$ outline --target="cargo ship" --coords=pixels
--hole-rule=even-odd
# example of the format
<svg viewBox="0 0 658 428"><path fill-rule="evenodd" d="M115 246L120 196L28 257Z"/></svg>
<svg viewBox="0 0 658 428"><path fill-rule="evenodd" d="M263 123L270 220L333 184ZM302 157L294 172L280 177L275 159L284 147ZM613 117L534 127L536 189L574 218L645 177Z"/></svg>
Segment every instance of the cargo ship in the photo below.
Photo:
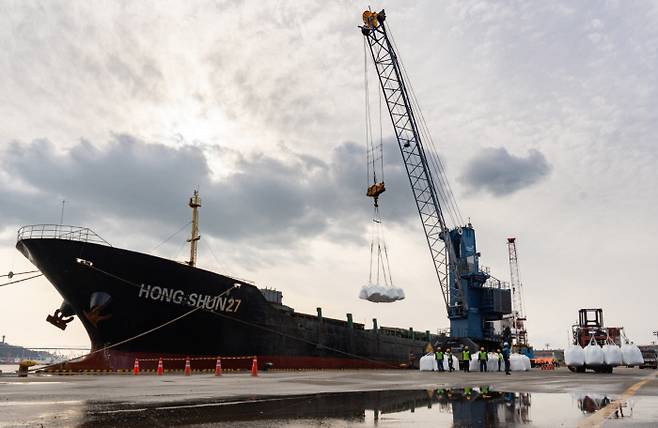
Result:
<svg viewBox="0 0 658 428"><path fill-rule="evenodd" d="M92 351L88 356L56 366L56 370L130 370L136 358L143 360L142 369L155 368L154 359L165 358L169 369L182 369L186 356L191 358L194 370L214 368L216 357L221 356L224 368L247 368L253 362L245 357L256 356L260 369L349 368L396 368L416 366L428 343L434 343L440 337L429 332L378 326L375 318L371 329L354 322L351 313L342 320L324 317L320 308L313 314L300 313L283 304L282 292L273 289L261 288L250 282L196 267L200 197L196 190L188 203L192 210L192 232L190 238L190 259L183 263L147 254L114 247L89 228L72 226L39 224L19 228L16 248L38 268L64 299L61 307L47 317L47 321L63 330L77 316L89 335Z"/></svg>

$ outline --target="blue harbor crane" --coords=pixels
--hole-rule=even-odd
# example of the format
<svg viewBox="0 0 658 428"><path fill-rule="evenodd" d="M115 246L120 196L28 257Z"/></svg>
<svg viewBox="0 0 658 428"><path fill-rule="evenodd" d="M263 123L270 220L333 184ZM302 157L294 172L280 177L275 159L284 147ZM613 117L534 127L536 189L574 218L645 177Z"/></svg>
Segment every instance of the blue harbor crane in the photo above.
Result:
<svg viewBox="0 0 658 428"><path fill-rule="evenodd" d="M510 290L478 266L480 254L477 250L475 230L470 222L464 225L442 165L416 102L412 88L404 83L408 78L385 26L386 16L385 11L373 12L368 10L363 13L363 24L360 28L375 66L381 88L381 94L385 100L425 234L450 324L450 337L445 339L447 343L493 348L500 345L503 337L495 331L494 322L499 321L512 312ZM378 188L368 189L368 196L379 196ZM454 221L452 227L447 226L446 215ZM378 186L383 189L383 182ZM426 143L430 149L426 151Z"/></svg>

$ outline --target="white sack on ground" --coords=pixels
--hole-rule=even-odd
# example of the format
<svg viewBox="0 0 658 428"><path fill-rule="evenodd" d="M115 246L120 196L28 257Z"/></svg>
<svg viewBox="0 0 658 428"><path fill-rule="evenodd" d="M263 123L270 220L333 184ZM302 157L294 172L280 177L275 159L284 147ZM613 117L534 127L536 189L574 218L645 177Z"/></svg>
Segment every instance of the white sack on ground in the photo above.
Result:
<svg viewBox="0 0 658 428"><path fill-rule="evenodd" d="M511 371L527 371L526 366L524 362L523 356L515 353L510 356L510 367Z"/></svg>
<svg viewBox="0 0 658 428"><path fill-rule="evenodd" d="M455 370L459 370L459 361L457 357L453 355L452 357L453 363L453 369ZM448 371L449 370L449 366L448 357L446 354L444 357L443 364L444 370Z"/></svg>
<svg viewBox="0 0 658 428"><path fill-rule="evenodd" d="M621 348L623 364L632 366L639 365L643 364L644 362L640 349L636 345L632 344L624 344Z"/></svg>
<svg viewBox="0 0 658 428"><path fill-rule="evenodd" d="M359 294L359 298L373 302L380 303L386 303L393 302L404 299L405 297L404 291L400 288L394 287L388 287L375 284L367 284L369 285L363 286Z"/></svg>
<svg viewBox="0 0 658 428"><path fill-rule="evenodd" d="M479 354L477 352L471 355L471 360L469 364L469 370L472 371L479 371L479 362L477 358L477 354Z"/></svg>
<svg viewBox="0 0 658 428"><path fill-rule="evenodd" d="M531 369L531 362L529 357L525 355L522 355L523 359L524 367L525 365L525 370L527 371Z"/></svg>
<svg viewBox="0 0 658 428"><path fill-rule="evenodd" d="M564 350L565 364L568 366L579 367L584 365L585 361L585 353L582 347L578 345L570 345Z"/></svg>
<svg viewBox="0 0 658 428"><path fill-rule="evenodd" d="M617 366L622 364L622 352L620 347L616 345L612 344L606 344L602 347L604 354L604 360L605 364L612 366Z"/></svg>
<svg viewBox="0 0 658 428"><path fill-rule="evenodd" d="M487 369L489 371L497 371L498 369L498 360L499 362L498 356L496 353L490 352L489 354L488 352ZM501 363L501 371L504 367L502 361Z"/></svg>
<svg viewBox="0 0 658 428"><path fill-rule="evenodd" d="M602 349L599 345L592 341L584 348L585 354L585 364L589 366L595 366L604 364L604 353Z"/></svg>
<svg viewBox="0 0 658 428"><path fill-rule="evenodd" d="M436 363L435 355L433 353L429 353L424 356L420 358L420 362L419 367L420 367L420 371L433 371L437 370L438 367Z"/></svg>

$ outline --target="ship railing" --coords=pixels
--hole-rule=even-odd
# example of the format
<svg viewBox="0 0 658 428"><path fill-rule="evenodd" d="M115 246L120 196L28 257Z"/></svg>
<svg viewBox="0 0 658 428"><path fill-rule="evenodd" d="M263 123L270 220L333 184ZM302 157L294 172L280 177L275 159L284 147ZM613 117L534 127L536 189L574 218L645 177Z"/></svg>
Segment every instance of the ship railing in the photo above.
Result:
<svg viewBox="0 0 658 428"><path fill-rule="evenodd" d="M89 228L69 225L53 224L36 224L21 227L18 231L17 236L17 241L28 239L57 239L68 240L105 245L110 246L112 245Z"/></svg>

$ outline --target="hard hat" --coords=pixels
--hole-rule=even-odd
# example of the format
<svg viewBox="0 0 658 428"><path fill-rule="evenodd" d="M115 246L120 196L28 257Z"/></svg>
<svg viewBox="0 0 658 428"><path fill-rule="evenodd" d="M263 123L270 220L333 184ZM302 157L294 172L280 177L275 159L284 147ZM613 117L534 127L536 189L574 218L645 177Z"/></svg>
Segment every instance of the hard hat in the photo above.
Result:
<svg viewBox="0 0 658 428"><path fill-rule="evenodd" d="M510 345L506 342L505 341L504 346L508 346Z"/></svg>

